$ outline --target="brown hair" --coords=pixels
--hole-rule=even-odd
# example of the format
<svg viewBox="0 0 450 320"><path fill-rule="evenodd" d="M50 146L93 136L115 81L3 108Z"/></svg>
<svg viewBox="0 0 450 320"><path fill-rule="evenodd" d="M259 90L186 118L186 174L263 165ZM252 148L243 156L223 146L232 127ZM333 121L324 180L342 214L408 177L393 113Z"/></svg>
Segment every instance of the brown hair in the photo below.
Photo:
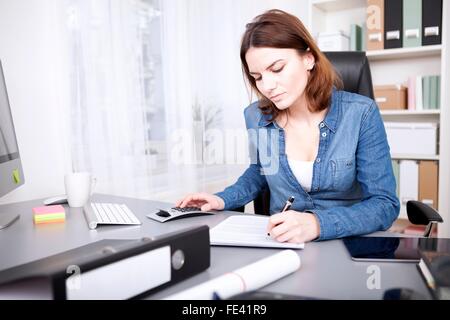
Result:
<svg viewBox="0 0 450 320"><path fill-rule="evenodd" d="M293 15L278 9L272 9L258 16L250 23L246 25L246 30L242 38L240 54L243 72L245 75L246 79L257 94L259 99L259 106L263 113L271 115L274 121L280 112L273 102L263 96L257 88L255 79L251 76L245 56L248 50L252 47L260 47L287 48L296 49L300 55L310 52L315 57L315 65L311 71L309 79L305 89L306 98L309 104L310 110L314 112L324 110L330 103L333 86L340 88L342 87L342 82L329 61L316 45L313 38L299 19Z"/></svg>

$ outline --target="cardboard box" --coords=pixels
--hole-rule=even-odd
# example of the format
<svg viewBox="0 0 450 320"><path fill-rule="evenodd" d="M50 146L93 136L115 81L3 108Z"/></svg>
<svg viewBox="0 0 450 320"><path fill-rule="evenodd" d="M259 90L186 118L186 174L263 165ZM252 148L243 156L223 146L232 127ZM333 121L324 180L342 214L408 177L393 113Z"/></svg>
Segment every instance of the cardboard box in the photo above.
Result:
<svg viewBox="0 0 450 320"><path fill-rule="evenodd" d="M438 161L419 161L419 201L420 201L429 205L438 211L438 170Z"/></svg>
<svg viewBox="0 0 450 320"><path fill-rule="evenodd" d="M390 149L392 155L402 155L406 154L411 155L438 155L438 123L434 122L416 122L412 123L410 122L406 123L402 122L390 122L386 121L384 124Z"/></svg>
<svg viewBox="0 0 450 320"><path fill-rule="evenodd" d="M399 85L383 85L381 86L374 86L374 91L375 99L380 109L385 110L401 110L407 108L407 88L403 86Z"/></svg>

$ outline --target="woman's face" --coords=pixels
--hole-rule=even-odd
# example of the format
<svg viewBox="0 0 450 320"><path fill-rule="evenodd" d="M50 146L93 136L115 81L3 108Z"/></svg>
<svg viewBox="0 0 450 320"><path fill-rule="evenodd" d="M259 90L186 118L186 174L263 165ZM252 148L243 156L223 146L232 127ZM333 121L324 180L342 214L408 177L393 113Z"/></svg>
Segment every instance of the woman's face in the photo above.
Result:
<svg viewBox="0 0 450 320"><path fill-rule="evenodd" d="M304 91L308 81L309 71L314 65L314 56L310 53L305 53L301 57L295 49L263 48L251 47L246 54L246 59L251 76L254 77L258 90L267 98L271 100L279 110L284 110L297 103L301 103L304 98Z"/></svg>

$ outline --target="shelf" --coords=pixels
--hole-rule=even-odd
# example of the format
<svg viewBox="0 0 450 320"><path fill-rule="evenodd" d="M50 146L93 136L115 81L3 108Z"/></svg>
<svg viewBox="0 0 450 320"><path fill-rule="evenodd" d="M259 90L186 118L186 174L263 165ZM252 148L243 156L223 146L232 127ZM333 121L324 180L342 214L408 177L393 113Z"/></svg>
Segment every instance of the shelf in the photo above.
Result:
<svg viewBox="0 0 450 320"><path fill-rule="evenodd" d="M361 8L365 8L367 5L367 0L348 0L344 1L336 0L313 0L312 5L321 10L327 12L332 12L351 9Z"/></svg>
<svg viewBox="0 0 450 320"><path fill-rule="evenodd" d="M448 89L450 82L450 15L450 1L442 1L442 44L405 48L397 48L366 51L366 55L370 65L372 80L373 85L401 84L405 85L411 76L440 74L441 78L440 110L422 110L418 111L402 110L380 110L383 123L394 122L416 125L414 124L436 123L439 127L437 134L439 135L439 155L421 155L416 153L425 152L418 147L409 154L399 154L392 151L391 158L398 161L410 160L415 161L433 161L439 164L438 179L438 191L439 199L437 204L445 223L439 225L438 232L439 237L450 237L450 197L446 196L450 194L450 94ZM309 5L308 16L312 34L317 34L321 31L340 30L348 30L351 24L365 24L367 17L367 3L349 0L310 0ZM406 218L406 210L402 210L402 217ZM409 138L404 138L406 142Z"/></svg>
<svg viewBox="0 0 450 320"><path fill-rule="evenodd" d="M419 111L409 110L380 110L381 115L384 116L410 116L429 115L440 115L440 110L423 110Z"/></svg>
<svg viewBox="0 0 450 320"><path fill-rule="evenodd" d="M392 59L398 59L411 58L433 56L439 56L441 53L442 45L429 45L431 46L426 46L410 48L400 48L379 50L369 51L366 52L367 58L368 56L369 61L385 60Z"/></svg>
<svg viewBox="0 0 450 320"><path fill-rule="evenodd" d="M439 155L426 155L408 154L398 154L394 155L390 155L393 160L437 160L438 162L439 158Z"/></svg>

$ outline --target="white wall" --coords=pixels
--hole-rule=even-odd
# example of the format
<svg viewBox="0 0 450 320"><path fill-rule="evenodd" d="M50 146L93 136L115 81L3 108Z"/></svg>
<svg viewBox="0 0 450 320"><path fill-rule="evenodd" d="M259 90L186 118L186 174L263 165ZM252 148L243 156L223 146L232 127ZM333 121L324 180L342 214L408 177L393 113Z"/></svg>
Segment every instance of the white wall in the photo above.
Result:
<svg viewBox="0 0 450 320"><path fill-rule="evenodd" d="M64 143L64 127L61 122L63 118L61 113L60 94L62 89L58 88L62 71L58 68L61 55L57 31L60 30L56 17L56 0L0 0L0 57L3 65L16 132L25 178L25 184L7 195L0 199L0 203L7 203L45 197L56 194L64 193L63 176L66 166L67 154Z"/></svg>

